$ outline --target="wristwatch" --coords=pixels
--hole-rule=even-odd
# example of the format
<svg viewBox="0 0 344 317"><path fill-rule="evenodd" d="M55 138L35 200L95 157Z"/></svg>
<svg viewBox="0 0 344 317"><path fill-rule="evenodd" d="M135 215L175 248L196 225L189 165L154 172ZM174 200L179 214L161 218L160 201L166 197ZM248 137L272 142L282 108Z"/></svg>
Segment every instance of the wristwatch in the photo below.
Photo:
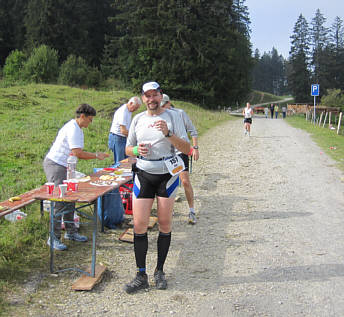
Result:
<svg viewBox="0 0 344 317"><path fill-rule="evenodd" d="M164 136L166 137L171 137L173 134L169 129L167 135Z"/></svg>
<svg viewBox="0 0 344 317"><path fill-rule="evenodd" d="M199 147L197 146L192 146L194 147L192 148L197 150Z"/></svg>

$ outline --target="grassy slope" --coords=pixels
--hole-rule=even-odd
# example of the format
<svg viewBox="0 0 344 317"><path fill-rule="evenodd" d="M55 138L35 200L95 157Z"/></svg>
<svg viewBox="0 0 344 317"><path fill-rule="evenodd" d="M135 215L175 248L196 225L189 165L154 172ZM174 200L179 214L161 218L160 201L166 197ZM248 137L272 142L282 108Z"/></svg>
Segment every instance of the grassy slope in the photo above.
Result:
<svg viewBox="0 0 344 317"><path fill-rule="evenodd" d="M79 103L89 103L97 109L97 115L88 129L84 129L85 139L85 150L92 151L108 151L107 140L114 109L124 103L134 94L128 91L119 91L101 92L93 90L87 90L51 85L29 85L0 89L0 201L37 187L45 182L45 177L42 166L43 159L58 131L64 123L74 117L74 111ZM45 267L48 256L48 249L45 244L48 233L48 218L46 214L42 220L39 215L39 206L37 202L27 207L28 218L24 222L12 224L0 218L0 316L2 298L1 293L10 291L13 284L35 268ZM198 130L200 135L213 126L230 119L228 113L207 111L190 103L175 101L175 105L186 110ZM94 167L102 167L112 165L112 158L102 161L79 161L77 170L87 173L92 173Z"/></svg>
<svg viewBox="0 0 344 317"><path fill-rule="evenodd" d="M130 91L121 91L102 92L91 90L84 90L62 86L44 85L31 85L27 86L0 89L0 138L5 141L0 143L0 177L0 201L6 199L10 196L26 191L44 183L45 177L41 165L44 157L61 126L73 117L76 106L81 103L89 103L97 109L98 113L92 125L84 131L85 137L85 150L94 151L107 151L107 139L114 108L120 105L133 95ZM201 133L220 121L228 120L228 115L203 110L193 104L176 101L175 105L186 110ZM89 174L95 167L112 164L110 157L106 162L94 161L79 161L78 169Z"/></svg>
<svg viewBox="0 0 344 317"><path fill-rule="evenodd" d="M343 135L337 135L335 130L331 130L327 128L323 128L313 124L308 121L307 122L303 116L293 116L287 118L287 122L293 126L304 130L311 134L311 135L314 140L323 150L326 153L336 161L338 162L338 168L344 171L344 139ZM343 130L340 132L343 133Z"/></svg>
<svg viewBox="0 0 344 317"><path fill-rule="evenodd" d="M289 96L276 96L269 93L257 91L256 92L255 90L250 93L248 100L251 104L259 104L276 101L281 100L282 100L288 97Z"/></svg>

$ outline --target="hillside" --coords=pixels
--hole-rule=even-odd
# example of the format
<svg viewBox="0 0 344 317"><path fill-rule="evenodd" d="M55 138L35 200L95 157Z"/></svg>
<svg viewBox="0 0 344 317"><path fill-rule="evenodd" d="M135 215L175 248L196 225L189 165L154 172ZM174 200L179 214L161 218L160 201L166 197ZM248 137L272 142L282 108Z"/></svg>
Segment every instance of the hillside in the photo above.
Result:
<svg viewBox="0 0 344 317"><path fill-rule="evenodd" d="M0 201L12 196L36 187L46 182L42 167L42 161L57 133L64 123L73 118L76 107L81 103L88 103L97 109L97 115L92 125L84 131L85 137L85 149L91 151L108 151L107 144L108 134L114 110L135 94L129 91L108 91L84 90L65 86L49 85L30 85L0 89L1 116L0 121L0 138L7 141L0 144L0 164L1 168L0 193ZM194 104L176 101L175 105L186 110L201 134L206 130L220 121L228 120L230 116L205 110ZM95 167L112 164L111 158L103 162L97 161L80 161L77 168L85 173L91 173ZM139 111L145 110L143 106Z"/></svg>

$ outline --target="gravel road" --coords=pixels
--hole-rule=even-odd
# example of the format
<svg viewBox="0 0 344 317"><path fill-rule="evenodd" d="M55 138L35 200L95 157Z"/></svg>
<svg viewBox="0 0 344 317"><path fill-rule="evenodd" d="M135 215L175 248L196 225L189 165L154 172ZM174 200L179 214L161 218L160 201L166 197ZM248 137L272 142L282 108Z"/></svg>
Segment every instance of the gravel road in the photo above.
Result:
<svg viewBox="0 0 344 317"><path fill-rule="evenodd" d="M52 276L46 272L26 282L21 298L12 297L13 316L115 316L344 316L344 188L343 173L335 167L335 162L325 155L304 131L292 128L281 119L254 118L251 137L244 136L242 120L231 121L210 131L200 139L200 160L193 164L192 180L195 192L198 223L193 226L187 224L187 204L181 189L181 200L176 202L174 212L174 225L171 248L165 267L169 290L161 291L155 290L152 275L156 260L157 228L149 232L150 245L147 262L151 288L134 295L126 295L121 287L135 275L133 245L117 241L122 230L110 230L103 234L99 234L97 260L109 268L102 281L91 292L76 292L69 289L73 281L80 274L68 273ZM60 255L57 260L61 260L66 255Z"/></svg>

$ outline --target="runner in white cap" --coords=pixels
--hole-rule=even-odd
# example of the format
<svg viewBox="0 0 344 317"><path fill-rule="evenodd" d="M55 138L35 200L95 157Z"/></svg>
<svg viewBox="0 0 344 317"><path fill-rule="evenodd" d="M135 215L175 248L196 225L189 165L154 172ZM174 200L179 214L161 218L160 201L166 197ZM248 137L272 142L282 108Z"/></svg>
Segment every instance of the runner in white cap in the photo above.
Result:
<svg viewBox="0 0 344 317"><path fill-rule="evenodd" d="M137 156L137 164L133 167L134 177L133 198L134 240L134 248L136 263L138 271L134 279L123 288L128 293L133 293L141 289L149 287L146 271L146 258L148 246L147 232L150 214L154 198L157 197L159 232L157 247L158 256L154 276L157 289L167 289L167 284L163 268L168 252L171 240L172 212L177 187L179 182L178 175L184 168L184 162L175 154L176 148L183 153L190 153L190 144L185 140L186 136L184 127L181 118L176 113L161 108L162 93L159 84L155 82L150 82L143 85L142 90L142 99L148 110L135 116L130 127L126 149L126 154L130 156Z"/></svg>

